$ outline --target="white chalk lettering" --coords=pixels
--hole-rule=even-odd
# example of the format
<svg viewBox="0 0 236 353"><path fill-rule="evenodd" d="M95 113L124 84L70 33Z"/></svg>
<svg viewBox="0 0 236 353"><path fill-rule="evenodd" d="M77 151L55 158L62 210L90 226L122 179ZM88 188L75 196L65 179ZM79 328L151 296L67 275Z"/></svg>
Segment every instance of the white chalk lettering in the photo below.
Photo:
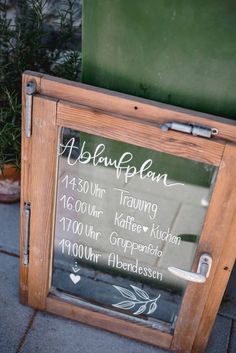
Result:
<svg viewBox="0 0 236 353"><path fill-rule="evenodd" d="M179 246L181 242L181 238L178 236L172 235L169 228L165 231L164 231L160 229L160 225L157 225L153 224L152 227L150 234L150 237L170 243L174 244Z"/></svg>
<svg viewBox="0 0 236 353"><path fill-rule="evenodd" d="M75 242L73 244L70 240L63 238L59 243L60 247L61 245L61 250L62 254L65 254L69 256L73 256L80 259L85 259L85 260L97 263L101 255L93 250L92 247L88 247L87 245L79 244Z"/></svg>
<svg viewBox="0 0 236 353"><path fill-rule="evenodd" d="M142 225L138 224L135 222L135 218L132 216L127 215L126 218L123 215L123 213L120 213L120 215L117 211L115 214L114 223L114 225L126 230L128 230L134 232L141 233L143 229Z"/></svg>
<svg viewBox="0 0 236 353"><path fill-rule="evenodd" d="M63 217L61 218L60 218L59 222L62 223L62 227L63 231L78 235L78 236L82 236L83 235L94 240L98 240L102 233L95 230L93 225L90 225L86 223L80 222L76 220L71 219L68 217Z"/></svg>
<svg viewBox="0 0 236 353"><path fill-rule="evenodd" d="M146 266L139 265L139 262L136 258L135 263L130 263L122 261L117 254L113 253L110 253L108 257L108 266L113 268L120 269L133 273L144 276L144 277L153 278L162 281L163 276L161 272L158 272L158 271Z"/></svg>
<svg viewBox="0 0 236 353"><path fill-rule="evenodd" d="M133 154L130 152L126 152L122 154L118 160L103 155L106 150L106 146L103 144L98 144L95 149L93 153L86 151L86 141L83 142L81 148L75 145L75 139L73 136L65 145L60 143L61 151L59 154L60 156L67 152L67 161L68 165L72 166L78 163L85 164L91 163L95 166L102 165L106 167L113 167L116 169L116 173L117 179L119 179L123 171L124 175L126 184L129 179L138 174L141 180L148 178L157 183L162 181L164 186L168 187L179 186L185 185L181 183L171 183L167 181L168 174L164 173L164 174L157 173L151 170L150 169L153 163L152 159L145 160L139 169L138 167L130 165L133 159ZM73 152L79 153L79 156L77 158L73 158Z"/></svg>
<svg viewBox="0 0 236 353"><path fill-rule="evenodd" d="M157 213L158 209L158 205L155 203L141 199L139 199L131 195L129 191L117 188L113 188L119 193L119 204L138 211L143 212L148 214L150 219L153 220L156 218Z"/></svg>
<svg viewBox="0 0 236 353"><path fill-rule="evenodd" d="M143 253L160 258L162 256L162 252L163 251L159 250L158 246L154 247L153 244L150 243L147 245L140 243L135 242L137 241L132 241L128 239L121 237L119 237L117 233L114 230L110 235L110 244L119 248L120 247L122 248L124 253L130 253L131 256L135 252L139 252Z"/></svg>

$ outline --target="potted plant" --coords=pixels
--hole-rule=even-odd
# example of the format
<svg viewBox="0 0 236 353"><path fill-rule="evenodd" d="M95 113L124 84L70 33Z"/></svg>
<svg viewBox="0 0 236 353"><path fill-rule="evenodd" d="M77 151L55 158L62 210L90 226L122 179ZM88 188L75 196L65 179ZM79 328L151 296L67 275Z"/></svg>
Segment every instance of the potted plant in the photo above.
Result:
<svg viewBox="0 0 236 353"><path fill-rule="evenodd" d="M0 202L13 202L19 200L20 192L20 153L21 131L21 75L26 70L39 71L73 80L79 80L81 62L80 47L80 27L75 24L75 18L79 16L80 9L77 5L81 3L74 0L62 0L54 3L57 9L56 13L52 14L55 8L50 8L53 2L45 0L22 0L18 1L15 10L16 15L10 18L8 1L6 0L0 3L0 31L1 35L0 40Z"/></svg>
<svg viewBox="0 0 236 353"><path fill-rule="evenodd" d="M19 115L21 107L17 95L11 95L10 92L6 91L6 99L2 101L2 105L0 109L0 202L14 202L19 200L20 192L20 129L21 131Z"/></svg>

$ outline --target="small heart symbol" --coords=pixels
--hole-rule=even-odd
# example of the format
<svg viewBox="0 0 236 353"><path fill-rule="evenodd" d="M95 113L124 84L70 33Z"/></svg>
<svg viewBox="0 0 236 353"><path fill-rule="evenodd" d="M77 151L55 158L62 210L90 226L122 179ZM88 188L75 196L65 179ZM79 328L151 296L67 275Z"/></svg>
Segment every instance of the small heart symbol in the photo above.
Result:
<svg viewBox="0 0 236 353"><path fill-rule="evenodd" d="M81 279L82 278L78 275L73 274L75 273L71 273L70 276L70 278L74 284L77 284Z"/></svg>
<svg viewBox="0 0 236 353"><path fill-rule="evenodd" d="M148 230L148 227L147 226L143 226L144 233L145 232L149 231Z"/></svg>

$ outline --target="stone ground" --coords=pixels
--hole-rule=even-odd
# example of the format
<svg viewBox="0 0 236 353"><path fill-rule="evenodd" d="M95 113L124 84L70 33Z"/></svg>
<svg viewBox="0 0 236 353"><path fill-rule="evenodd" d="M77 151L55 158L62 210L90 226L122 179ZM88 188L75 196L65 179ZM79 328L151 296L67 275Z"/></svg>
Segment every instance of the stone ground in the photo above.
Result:
<svg viewBox="0 0 236 353"><path fill-rule="evenodd" d="M163 353L167 351L150 346L145 345L129 339L75 322L52 315L37 311L19 304L18 290L19 286L19 205L5 205L1 204L0 207L0 353L69 353L73 352L84 353L110 353L115 347L116 353ZM236 267L233 272L227 288L205 353L236 353Z"/></svg>

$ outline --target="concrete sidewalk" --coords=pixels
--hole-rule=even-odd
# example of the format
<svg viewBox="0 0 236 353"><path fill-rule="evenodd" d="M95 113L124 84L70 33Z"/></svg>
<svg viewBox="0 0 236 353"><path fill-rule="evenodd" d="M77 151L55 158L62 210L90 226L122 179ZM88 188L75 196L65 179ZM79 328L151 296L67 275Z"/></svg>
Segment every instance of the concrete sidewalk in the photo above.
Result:
<svg viewBox="0 0 236 353"><path fill-rule="evenodd" d="M19 304L18 292L19 284L19 204L9 205L0 204L0 353L76 353L110 353L115 349L117 353L163 353L167 351L150 346L145 345L129 339L72 321L37 311ZM222 302L206 352L207 353L236 353L236 267L233 272Z"/></svg>

